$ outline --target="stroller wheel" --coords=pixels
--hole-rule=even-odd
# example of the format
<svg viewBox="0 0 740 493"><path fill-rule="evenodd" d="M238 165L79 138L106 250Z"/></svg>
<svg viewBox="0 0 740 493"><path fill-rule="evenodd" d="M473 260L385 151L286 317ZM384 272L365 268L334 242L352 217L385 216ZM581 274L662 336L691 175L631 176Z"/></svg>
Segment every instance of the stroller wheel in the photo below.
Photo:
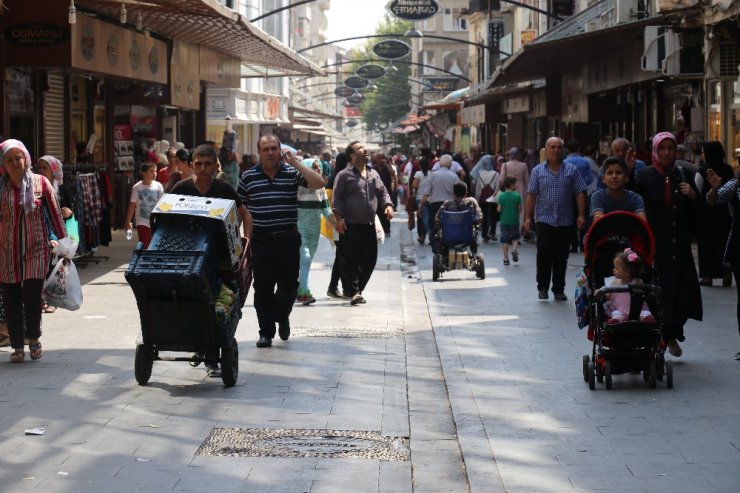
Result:
<svg viewBox="0 0 740 493"><path fill-rule="evenodd" d="M589 366L590 358L588 355L584 355L583 358L583 369L582 367L584 381L587 382L589 381Z"/></svg>
<svg viewBox="0 0 740 493"><path fill-rule="evenodd" d="M611 361L606 361L605 366L605 386L607 390L611 390L612 388L612 366Z"/></svg>
<svg viewBox="0 0 740 493"><path fill-rule="evenodd" d="M655 388L657 383L657 363L656 358L650 360L649 367L649 371L648 386L651 388Z"/></svg>
<svg viewBox="0 0 740 493"><path fill-rule="evenodd" d="M589 362L588 365L588 385L590 390L594 390L595 388L595 376L596 368L594 362Z"/></svg>
<svg viewBox="0 0 740 493"><path fill-rule="evenodd" d="M659 353L656 355L657 361L656 370L657 374L656 377L658 381L663 381L665 370L665 359L663 354Z"/></svg>
<svg viewBox="0 0 740 493"><path fill-rule="evenodd" d="M481 279L485 279L485 269L484 260L482 256L480 255L476 255L476 275Z"/></svg>
<svg viewBox="0 0 740 493"><path fill-rule="evenodd" d="M667 388L672 389L673 389L673 362L671 361L667 361L665 365L666 379Z"/></svg>

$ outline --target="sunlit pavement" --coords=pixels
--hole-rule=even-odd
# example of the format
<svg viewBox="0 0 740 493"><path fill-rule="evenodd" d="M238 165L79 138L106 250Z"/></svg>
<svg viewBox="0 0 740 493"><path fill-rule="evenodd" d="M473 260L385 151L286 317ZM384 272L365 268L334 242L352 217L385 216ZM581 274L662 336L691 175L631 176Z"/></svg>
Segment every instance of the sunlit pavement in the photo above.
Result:
<svg viewBox="0 0 740 493"><path fill-rule="evenodd" d="M431 282L430 248L414 243L401 214L393 223L392 235L380 249L378 266L364 294L369 303L353 307L325 295L334 251L322 238L311 275L311 288L318 301L312 306L296 305L291 318L293 335L288 343L276 340L272 349L256 349L256 318L249 297L237 334L241 352L238 384L230 389L184 362L155 362L149 386L141 387L133 379L134 345L139 329L138 310L123 274L133 245L115 231L114 246L100 250L112 259L80 269L85 297L81 310L44 315L44 359L11 366L7 348L0 352L2 396L2 491L44 490L57 492L204 491L316 492L379 491L559 492L564 491L740 491L740 364L732 359L740 344L735 321L735 289L703 288L706 321L689 323L683 357L675 362L675 389L648 389L638 375L614 376L614 389L589 391L581 376L581 356L591 350L583 332L577 329L572 302L537 301L534 280L534 246L523 245L520 262L504 268L498 242L480 246L486 257L486 280L462 270L445 273L441 282ZM310 457L201 456L197 451L215 428L259 429L264 431L347 430L409 439L410 460L386 460L370 457L330 458L320 445L292 445ZM579 262L571 256L567 292L571 299ZM24 429L44 427L44 436L24 435ZM345 448L363 447L360 440Z"/></svg>

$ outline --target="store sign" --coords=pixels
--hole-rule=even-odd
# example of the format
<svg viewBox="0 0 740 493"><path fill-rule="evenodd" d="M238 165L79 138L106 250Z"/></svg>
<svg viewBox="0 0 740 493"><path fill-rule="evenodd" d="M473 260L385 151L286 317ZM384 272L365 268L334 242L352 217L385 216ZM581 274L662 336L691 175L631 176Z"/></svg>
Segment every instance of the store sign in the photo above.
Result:
<svg viewBox="0 0 740 493"><path fill-rule="evenodd" d="M435 0L393 0L386 5L386 9L394 16L403 20L416 21L426 20L438 14L441 9L441 5Z"/></svg>
<svg viewBox="0 0 740 493"><path fill-rule="evenodd" d="M520 34L521 44L522 45L528 44L529 43L535 40L536 36L536 31L532 30L522 30Z"/></svg>
<svg viewBox="0 0 740 493"><path fill-rule="evenodd" d="M385 71L384 67L376 64L369 64L359 67L355 72L355 74L360 77L366 79L370 79L370 80L379 78L385 75Z"/></svg>
<svg viewBox="0 0 740 493"><path fill-rule="evenodd" d="M49 23L26 23L8 27L5 31L5 40L11 43L28 46L48 46L53 45L67 41L70 36L69 30L62 26Z"/></svg>
<svg viewBox="0 0 740 493"><path fill-rule="evenodd" d="M345 126L352 128L358 125L360 123L355 120L349 120L345 122Z"/></svg>
<svg viewBox="0 0 740 493"><path fill-rule="evenodd" d="M423 78L421 83L425 86L425 90L443 92L450 92L458 89L460 79L456 78L446 77L439 77L437 78Z"/></svg>
<svg viewBox="0 0 740 493"><path fill-rule="evenodd" d="M356 76L352 76L347 78L344 82L345 86L355 89L363 88L370 84L368 80L361 77Z"/></svg>
<svg viewBox="0 0 740 493"><path fill-rule="evenodd" d="M108 38L107 49L107 59L109 64L114 67L117 65L120 53L120 49L119 40L115 33L111 33Z"/></svg>
<svg viewBox="0 0 740 493"><path fill-rule="evenodd" d="M393 39L388 39L375 44L372 49L374 54L381 58L389 60L393 60L402 58L408 55L411 51L411 46L402 41Z"/></svg>
<svg viewBox="0 0 740 493"><path fill-rule="evenodd" d="M334 94L338 97L346 97L350 96L356 92L357 91L353 88L346 86L339 86L334 90Z"/></svg>

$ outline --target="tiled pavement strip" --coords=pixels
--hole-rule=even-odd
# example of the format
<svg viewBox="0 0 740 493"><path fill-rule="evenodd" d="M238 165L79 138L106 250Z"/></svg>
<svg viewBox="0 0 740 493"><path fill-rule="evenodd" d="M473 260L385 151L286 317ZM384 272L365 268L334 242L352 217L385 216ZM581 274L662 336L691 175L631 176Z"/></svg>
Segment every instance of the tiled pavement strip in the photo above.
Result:
<svg viewBox="0 0 740 493"><path fill-rule="evenodd" d="M614 391L589 391L580 374L580 358L590 347L575 326L572 304L534 301L534 247L522 247L522 262L503 271L498 243L480 247L486 255L487 279L480 282L471 272L455 271L445 274L441 283L430 282L429 246L413 246L402 216L393 222L393 235L380 249L378 267L365 293L369 303L355 307L324 296L334 250L322 239L310 280L318 302L311 307L296 306L291 319L296 332L287 344L277 341L271 350L256 350L256 321L250 297L237 333L240 349L240 375L236 386L230 389L184 362L156 362L149 386L139 387L133 379L133 344L140 326L134 298L122 275L132 246L116 231L114 247L100 249L112 259L80 270L86 298L81 310L44 315L44 359L11 366L6 350L0 351L0 422L4 423L0 451L2 491L100 492L159 491L361 492L454 491L492 492L567 491L740 491L740 364L730 358L740 347L734 321L735 289L704 288L706 322L689 324L684 356L676 366L676 389L646 389L640 376L615 376ZM240 428L365 431L410 438L411 462L348 458L211 457L195 454L214 428ZM417 282L418 273L405 261L416 254L424 282ZM25 428L45 427L45 436L24 436ZM571 259L568 294L578 263Z"/></svg>

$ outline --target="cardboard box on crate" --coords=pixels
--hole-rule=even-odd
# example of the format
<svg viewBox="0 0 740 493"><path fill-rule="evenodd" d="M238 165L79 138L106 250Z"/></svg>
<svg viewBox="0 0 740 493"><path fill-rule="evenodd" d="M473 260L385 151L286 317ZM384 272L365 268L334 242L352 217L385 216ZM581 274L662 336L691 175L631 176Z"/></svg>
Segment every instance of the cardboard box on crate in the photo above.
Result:
<svg viewBox="0 0 740 493"><path fill-rule="evenodd" d="M228 259L230 262L229 269L239 261L243 249L239 227L239 220L235 202L231 200L172 194L165 194L156 205L152 212L152 216L167 214L176 214L207 218L219 222L219 228L222 232L226 240L226 244L229 255Z"/></svg>

